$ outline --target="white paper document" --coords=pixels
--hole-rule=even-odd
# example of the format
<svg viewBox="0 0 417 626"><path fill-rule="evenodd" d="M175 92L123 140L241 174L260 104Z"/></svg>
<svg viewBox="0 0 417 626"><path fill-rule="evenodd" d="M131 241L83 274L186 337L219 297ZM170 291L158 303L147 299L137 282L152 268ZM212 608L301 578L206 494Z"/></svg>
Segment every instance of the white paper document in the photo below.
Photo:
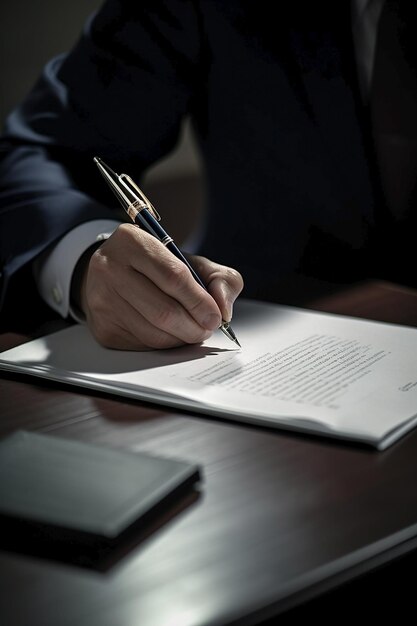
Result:
<svg viewBox="0 0 417 626"><path fill-rule="evenodd" d="M417 329L241 299L236 305L232 326L242 346L240 350L218 331L202 345L155 352L133 352L108 350L97 344L85 326L78 325L30 342L0 354L0 369L29 374L67 383L240 421L336 437L369 444L382 450L417 425Z"/></svg>

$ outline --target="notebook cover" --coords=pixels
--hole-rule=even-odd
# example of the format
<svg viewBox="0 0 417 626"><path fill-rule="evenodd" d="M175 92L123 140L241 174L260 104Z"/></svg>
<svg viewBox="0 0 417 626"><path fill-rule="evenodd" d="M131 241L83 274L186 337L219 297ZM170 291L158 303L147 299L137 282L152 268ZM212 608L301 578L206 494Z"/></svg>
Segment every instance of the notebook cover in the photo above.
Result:
<svg viewBox="0 0 417 626"><path fill-rule="evenodd" d="M0 516L5 520L14 519L22 523L32 522L39 527L45 525L54 530L113 540L131 526L144 518L160 504L200 479L200 469L197 465L138 452L122 451L102 446L64 439L53 436L23 431L18 431L0 441Z"/></svg>

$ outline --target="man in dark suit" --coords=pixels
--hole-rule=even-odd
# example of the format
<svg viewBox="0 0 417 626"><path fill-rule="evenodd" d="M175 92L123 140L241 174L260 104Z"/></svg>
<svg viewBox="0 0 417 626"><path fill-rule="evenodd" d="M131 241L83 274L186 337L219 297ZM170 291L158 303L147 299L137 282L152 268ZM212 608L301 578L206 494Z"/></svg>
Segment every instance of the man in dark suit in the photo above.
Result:
<svg viewBox="0 0 417 626"><path fill-rule="evenodd" d="M116 348L155 348L202 341L224 319L230 319L233 302L245 281L244 296L279 300L282 286L296 276L309 276L325 281L349 282L373 275L409 283L416 280L412 250L416 221L413 184L399 208L392 203L379 151L380 142L389 156L399 135L396 128L381 131L379 113L373 113L371 90L376 31L383 3L377 0L337 3L294 0L289 8L274 8L271 3L203 1L128 2L109 0L87 25L77 46L68 54L50 62L34 90L8 120L3 138L0 171L0 246L3 301L12 308L20 273L63 315L85 316L98 341ZM116 169L138 178L148 166L174 147L185 115L191 116L203 159L207 193L207 220L194 265L209 286L210 296L198 287L186 270L163 246L130 224L118 227L118 214L92 160L96 154ZM405 65L415 71L415 51L403 42ZM402 35L406 17L395 1L390 14L400 18L398 30ZM374 45L368 51L366 24L374 34Z"/></svg>

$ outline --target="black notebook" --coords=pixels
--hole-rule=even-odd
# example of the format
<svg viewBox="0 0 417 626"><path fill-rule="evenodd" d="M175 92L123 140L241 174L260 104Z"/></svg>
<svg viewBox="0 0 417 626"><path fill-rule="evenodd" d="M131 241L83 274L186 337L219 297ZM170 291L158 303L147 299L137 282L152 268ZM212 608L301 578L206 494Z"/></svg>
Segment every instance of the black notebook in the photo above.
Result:
<svg viewBox="0 0 417 626"><path fill-rule="evenodd" d="M81 533L85 537L89 536L113 540L134 524L143 519L164 502L171 499L200 479L200 468L194 464L147 454L117 450L112 448L59 438L55 436L19 431L0 441L0 520L13 520L34 523L39 527L45 526L57 532Z"/></svg>

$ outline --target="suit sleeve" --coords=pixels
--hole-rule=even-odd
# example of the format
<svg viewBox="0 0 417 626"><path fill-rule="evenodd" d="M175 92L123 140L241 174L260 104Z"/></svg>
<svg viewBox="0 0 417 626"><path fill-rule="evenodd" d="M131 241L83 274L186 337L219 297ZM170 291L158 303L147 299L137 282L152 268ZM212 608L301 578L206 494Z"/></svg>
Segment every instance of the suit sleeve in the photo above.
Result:
<svg viewBox="0 0 417 626"><path fill-rule="evenodd" d="M27 98L8 117L0 143L0 306L4 301L10 281L15 275L66 233L82 223L97 219L118 219L120 214L93 161L95 155L100 156L117 170L139 177L147 167L173 148L177 140L183 118L192 108L199 81L198 67L200 54L199 20L193 2L168 0L164 2L109 0L91 17L73 50L50 61Z"/></svg>

